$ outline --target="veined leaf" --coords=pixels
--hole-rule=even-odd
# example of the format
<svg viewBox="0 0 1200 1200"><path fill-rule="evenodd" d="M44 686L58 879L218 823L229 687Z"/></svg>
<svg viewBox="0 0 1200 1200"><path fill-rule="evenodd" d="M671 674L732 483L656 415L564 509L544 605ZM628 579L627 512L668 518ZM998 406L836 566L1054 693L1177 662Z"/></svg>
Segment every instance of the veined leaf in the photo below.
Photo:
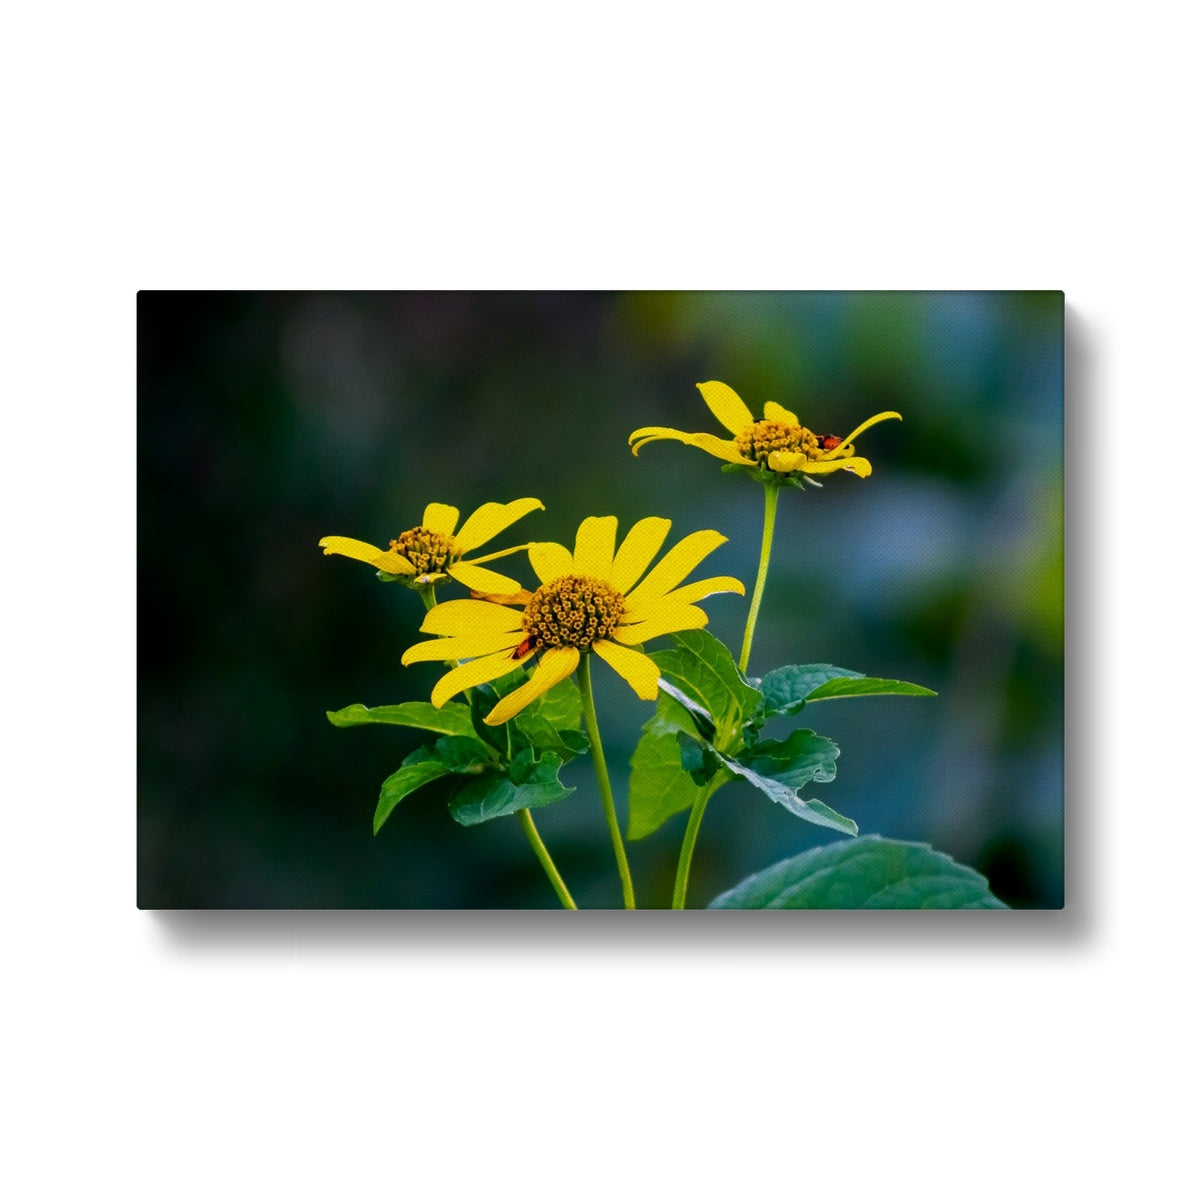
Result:
<svg viewBox="0 0 1200 1200"><path fill-rule="evenodd" d="M742 725L761 703L761 693L747 682L724 644L704 630L688 630L671 635L675 645L650 655L667 679L701 707L711 717L715 727L714 744L720 749L731 749L740 738Z"/></svg>
<svg viewBox="0 0 1200 1200"><path fill-rule="evenodd" d="M472 735L472 727L469 709L465 704L450 701L439 709L427 702L408 702L403 704L368 707L361 704L354 704L340 710L327 712L327 718L337 728L371 724L399 725L456 735Z"/></svg>
<svg viewBox="0 0 1200 1200"><path fill-rule="evenodd" d="M784 741L763 740L737 756L739 762L759 774L769 777L797 790L811 782L830 782L836 776L836 761L841 751L833 741L810 730L794 730Z"/></svg>
<svg viewBox="0 0 1200 1200"><path fill-rule="evenodd" d="M819 847L756 873L716 898L708 908L856 909L970 909L1007 907L990 892L987 880L979 873L926 844L896 841L870 834L862 839Z"/></svg>
<svg viewBox="0 0 1200 1200"><path fill-rule="evenodd" d="M680 745L677 739L679 732L694 735L695 727L690 713L668 694L660 691L655 714L646 723L631 760L627 838L635 841L652 833L674 814L690 808L702 792L681 764Z"/></svg>
<svg viewBox="0 0 1200 1200"><path fill-rule="evenodd" d="M557 776L563 761L555 754L547 753L539 759L534 759L532 751L526 749L512 761L507 775L489 771L472 779L456 791L450 802L451 815L459 824L471 826L525 809L545 806L569 796L575 789L563 787Z"/></svg>
<svg viewBox="0 0 1200 1200"><path fill-rule="evenodd" d="M830 828L853 835L857 834L858 828L855 822L816 800L804 800L791 787L772 778L755 772L728 755L722 755L726 768L751 783L771 799L795 815L814 824Z"/></svg>
<svg viewBox="0 0 1200 1200"><path fill-rule="evenodd" d="M422 757L411 761L407 760L399 769L384 781L374 818L373 829L376 834L398 803L411 792L424 785L450 773L445 764L436 758Z"/></svg>
<svg viewBox="0 0 1200 1200"><path fill-rule="evenodd" d="M768 672L759 683L763 696L762 716L788 715L799 711L807 701L865 695L936 695L930 689L900 681L865 677L862 673L828 664L786 665Z"/></svg>

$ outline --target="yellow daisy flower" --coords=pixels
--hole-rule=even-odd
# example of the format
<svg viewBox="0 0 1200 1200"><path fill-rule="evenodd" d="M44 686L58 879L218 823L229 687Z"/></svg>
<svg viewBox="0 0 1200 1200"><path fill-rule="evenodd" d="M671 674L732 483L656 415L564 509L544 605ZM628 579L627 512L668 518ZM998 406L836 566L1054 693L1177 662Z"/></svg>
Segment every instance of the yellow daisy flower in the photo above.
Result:
<svg viewBox="0 0 1200 1200"><path fill-rule="evenodd" d="M420 629L440 636L407 649L401 662L462 660L435 685L431 699L438 708L462 690L500 678L540 653L541 658L527 682L500 700L485 720L490 725L502 724L576 670L582 654L594 652L619 674L642 700L655 699L660 670L639 647L654 636L705 626L708 615L693 602L718 592L745 593L742 583L734 577L714 577L679 586L700 561L728 539L712 529L684 536L647 574L647 568L664 543L671 524L666 518L648 517L636 523L616 548L617 517L585 518L578 530L573 553L557 542L531 543L528 556L541 585L532 593L483 599L451 600L430 610Z"/></svg>
<svg viewBox="0 0 1200 1200"><path fill-rule="evenodd" d="M635 457L644 445L657 440L676 440L699 448L731 464L782 474L797 472L804 475L827 474L841 470L848 470L863 478L871 474L871 465L867 459L855 455L853 441L864 430L886 419L902 419L897 412L880 413L865 421L846 437L816 434L801 424L797 415L774 402L766 402L763 419L756 420L741 398L726 384L716 381L696 385L713 414L734 437L728 441L707 433L688 433L664 427L644 427L633 432L629 439Z"/></svg>
<svg viewBox="0 0 1200 1200"><path fill-rule="evenodd" d="M527 544L468 560L461 557L476 549L534 509L544 509L544 505L533 497L505 503L487 502L471 514L457 531L459 509L445 504L431 503L425 508L421 524L402 533L390 542L390 548L386 550L356 539L338 536L323 537L318 544L326 555L337 554L365 562L388 574L401 577L408 586L418 588L436 586L451 577L473 591L490 594L517 593L522 589L517 581L478 565L526 548Z"/></svg>

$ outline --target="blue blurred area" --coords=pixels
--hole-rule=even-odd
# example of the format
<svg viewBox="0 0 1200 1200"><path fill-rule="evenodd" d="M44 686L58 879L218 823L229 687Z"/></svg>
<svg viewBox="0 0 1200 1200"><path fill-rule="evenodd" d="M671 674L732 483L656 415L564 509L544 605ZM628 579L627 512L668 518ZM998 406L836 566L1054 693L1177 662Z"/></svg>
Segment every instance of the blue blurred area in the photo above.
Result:
<svg viewBox="0 0 1200 1200"><path fill-rule="evenodd" d="M707 378L729 382L756 412L773 398L820 432L845 432L876 411L897 409L905 420L872 427L858 443L876 471L781 496L775 554L750 669L819 661L934 687L937 699L877 698L810 705L803 720L841 745L838 780L813 792L871 832L926 841L985 872L998 895L1017 907L1063 904L1063 302L1062 293L142 293L139 297L139 904L144 907L555 907L556 901L514 820L465 829L453 824L435 785L406 799L375 839L370 828L379 785L420 737L403 729L334 730L325 710L427 697L438 668L399 665L424 611L416 594L377 582L370 567L319 553L318 538L337 533L385 544L436 499L462 508L534 494L548 506L514 528L520 537L569 541L583 516L616 513L623 528L650 512L672 518L676 535L711 526L731 537L704 565L753 582L761 523L762 490L695 449L664 441L631 458L627 434L645 423L720 433L694 386ZM693 870L692 901L700 905L750 872L830 838L734 783L710 804ZM588 760L566 768L577 795L538 814L538 825L581 905L619 906L620 895ZM619 799L640 725L652 711L608 671L596 671L599 712ZM668 905L683 816L629 850L643 905ZM737 649L748 601L724 595L707 602L711 631Z"/></svg>

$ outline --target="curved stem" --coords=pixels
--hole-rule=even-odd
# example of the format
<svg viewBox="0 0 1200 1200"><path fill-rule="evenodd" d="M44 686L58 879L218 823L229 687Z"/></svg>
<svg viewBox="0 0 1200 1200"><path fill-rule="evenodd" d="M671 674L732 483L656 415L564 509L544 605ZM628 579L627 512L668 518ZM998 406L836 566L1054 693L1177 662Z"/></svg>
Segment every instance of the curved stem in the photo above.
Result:
<svg viewBox="0 0 1200 1200"><path fill-rule="evenodd" d="M705 786L693 804L681 848L677 869L672 904L672 909L681 909L685 908L692 859L702 818L708 801L719 785L717 776Z"/></svg>
<svg viewBox="0 0 1200 1200"><path fill-rule="evenodd" d="M767 576L772 542L776 511L780 489L777 483L768 483L764 485L765 505L762 540L759 567L744 634L742 647L738 666L744 673L747 669L753 636Z"/></svg>
<svg viewBox="0 0 1200 1200"><path fill-rule="evenodd" d="M517 814L519 820L531 845L554 889L564 909L576 910L577 906L572 897L539 835L529 809L520 809Z"/></svg>
<svg viewBox="0 0 1200 1200"><path fill-rule="evenodd" d="M580 656L578 671L584 721L590 742L597 780L621 878L625 909L636 909L632 880L618 822L612 790L599 732L590 677L590 651L584 651Z"/></svg>

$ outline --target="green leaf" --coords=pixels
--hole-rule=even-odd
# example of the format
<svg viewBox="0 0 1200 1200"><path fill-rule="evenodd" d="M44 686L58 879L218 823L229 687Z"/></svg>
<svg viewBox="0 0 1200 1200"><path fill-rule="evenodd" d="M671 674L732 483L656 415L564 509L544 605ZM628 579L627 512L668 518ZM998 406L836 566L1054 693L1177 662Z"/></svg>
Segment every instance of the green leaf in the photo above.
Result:
<svg viewBox="0 0 1200 1200"><path fill-rule="evenodd" d="M582 703L579 689L574 677L567 677L537 699L525 709L523 713L531 713L545 721L555 729L579 729L582 721Z"/></svg>
<svg viewBox="0 0 1200 1200"><path fill-rule="evenodd" d="M841 842L808 851L751 876L710 903L709 908L862 909L966 909L1007 907L990 892L986 878L926 844L897 841L870 835L853 842Z"/></svg>
<svg viewBox="0 0 1200 1200"><path fill-rule="evenodd" d="M354 704L337 711L326 712L327 718L335 726L340 728L371 724L399 725L456 735L470 735L472 731L470 712L466 705L450 701L438 709L428 702L409 702L369 708L361 704Z"/></svg>
<svg viewBox="0 0 1200 1200"><path fill-rule="evenodd" d="M687 771L695 784L703 786L708 783L722 767L723 761L719 753L714 750L709 742L698 742L682 731L675 735L680 748L680 759L682 768Z"/></svg>
<svg viewBox="0 0 1200 1200"><path fill-rule="evenodd" d="M629 794L629 816L626 836L631 840L637 840L654 832L671 816L692 806L701 792L682 765L678 733L694 735L695 726L687 710L664 691L658 697L655 714L646 723L632 758Z"/></svg>
<svg viewBox="0 0 1200 1200"><path fill-rule="evenodd" d="M450 802L451 815L459 824L469 826L514 813L522 809L541 807L562 800L576 789L564 787L557 777L563 762L556 754L548 753L535 760L532 750L525 750L511 763L507 775L489 771L474 778L457 790Z"/></svg>
<svg viewBox="0 0 1200 1200"><path fill-rule="evenodd" d="M840 753L839 747L831 740L806 729L794 730L784 741L764 740L737 756L738 761L758 774L772 778L797 790L811 782L830 782L836 776L836 760Z"/></svg>
<svg viewBox="0 0 1200 1200"><path fill-rule="evenodd" d="M540 751L550 751L559 755L565 762L589 749L588 737L581 729L582 707L579 689L573 678L566 678L528 706L513 719L513 724L523 737L523 742Z"/></svg>
<svg viewBox="0 0 1200 1200"><path fill-rule="evenodd" d="M673 634L674 647L654 652L650 655L669 682L702 707L715 726L714 743L718 749L731 750L739 740L743 723L761 703L761 693L749 684L723 643L704 630L690 630Z"/></svg>
<svg viewBox="0 0 1200 1200"><path fill-rule="evenodd" d="M449 773L445 764L436 758L426 757L429 748L422 748L406 760L401 767L384 781L374 818L374 830L376 834L398 803L407 795L418 788Z"/></svg>
<svg viewBox="0 0 1200 1200"><path fill-rule="evenodd" d="M786 665L768 672L759 683L763 697L762 717L796 713L809 701L864 695L936 695L931 689L899 681L865 677L861 673L829 664Z"/></svg>
<svg viewBox="0 0 1200 1200"><path fill-rule="evenodd" d="M867 677L834 678L816 689L807 698L809 703L821 700L856 696L875 695L931 696L936 696L937 692L922 686L897 680Z"/></svg>
<svg viewBox="0 0 1200 1200"><path fill-rule="evenodd" d="M726 767L735 774L747 780L771 799L795 815L814 824L830 828L853 835L857 834L858 828L855 822L816 800L805 801L790 787L768 776L762 775L727 755L722 755Z"/></svg>
<svg viewBox="0 0 1200 1200"><path fill-rule="evenodd" d="M427 748L429 755L442 763L450 773L461 774L477 774L489 767L496 767L497 757L493 749L472 736L451 736L439 738L431 747Z"/></svg>

